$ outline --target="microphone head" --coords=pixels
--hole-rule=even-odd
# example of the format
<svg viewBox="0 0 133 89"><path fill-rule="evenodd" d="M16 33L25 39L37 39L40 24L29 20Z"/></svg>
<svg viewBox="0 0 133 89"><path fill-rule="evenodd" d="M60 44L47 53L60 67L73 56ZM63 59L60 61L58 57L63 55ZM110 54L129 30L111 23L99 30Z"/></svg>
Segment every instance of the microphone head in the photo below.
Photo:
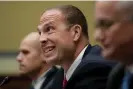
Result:
<svg viewBox="0 0 133 89"><path fill-rule="evenodd" d="M2 81L0 84L0 87L3 86L3 85L8 83L10 79L9 75L8 77L7 75Z"/></svg>

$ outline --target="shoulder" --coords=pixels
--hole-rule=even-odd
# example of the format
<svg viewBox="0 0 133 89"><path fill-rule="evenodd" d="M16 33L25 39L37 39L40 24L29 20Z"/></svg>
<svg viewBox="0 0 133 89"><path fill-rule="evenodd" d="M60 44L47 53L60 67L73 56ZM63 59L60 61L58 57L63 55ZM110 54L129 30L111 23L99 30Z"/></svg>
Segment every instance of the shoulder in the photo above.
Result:
<svg viewBox="0 0 133 89"><path fill-rule="evenodd" d="M80 74L78 75L82 74L83 76L83 74L87 75L87 74L91 76L107 76L112 69L117 63L112 61L106 60L102 57L99 51L100 51L100 47L98 46L93 46L88 54L84 57L79 65L75 71L75 72L77 75ZM89 77L88 75L87 77Z"/></svg>
<svg viewBox="0 0 133 89"><path fill-rule="evenodd" d="M88 65L89 69L96 68L98 68L101 67L99 68L103 67L101 68L106 67L111 67L111 68L117 64L117 62L112 61L104 59L100 54L98 54L92 53L94 54L88 53L90 54L87 54L85 58L84 57L79 66L83 67L87 67Z"/></svg>
<svg viewBox="0 0 133 89"><path fill-rule="evenodd" d="M93 45L95 46L91 46L91 48L90 53L93 54L101 54L101 52L102 48L98 45Z"/></svg>
<svg viewBox="0 0 133 89"><path fill-rule="evenodd" d="M107 76L112 69L117 63L112 61L106 60L99 54L97 54L97 51L89 51L91 52L87 54L82 60L78 67L76 68L75 73L75 74L80 76L80 74L85 75L86 75L88 78L90 74L90 76L95 76L93 77L98 76ZM97 45L96 47L98 47ZM92 48L91 50L93 50Z"/></svg>
<svg viewBox="0 0 133 89"><path fill-rule="evenodd" d="M90 64L100 64L104 66L112 66L116 64L117 63L109 60L104 59L101 54L101 47L97 45L93 46L89 45L86 50L91 50L85 55L87 56L83 57L82 62L79 64L82 65L86 66L84 65L88 66L86 65L90 66Z"/></svg>
<svg viewBox="0 0 133 89"><path fill-rule="evenodd" d="M99 55L101 52L101 47L97 45L93 46L92 46L89 44L86 49L84 53L83 58L87 56L88 54L92 54Z"/></svg>
<svg viewBox="0 0 133 89"><path fill-rule="evenodd" d="M71 85L75 88L72 89L105 89L107 81L108 76L113 66L113 64L109 63L111 62L100 60L101 59L97 59L99 57L96 57L96 59L95 58L85 61L81 62L81 63L75 71L72 77L71 78L71 83L72 81Z"/></svg>
<svg viewBox="0 0 133 89"><path fill-rule="evenodd" d="M77 75L79 72L79 76L81 74L85 74L88 78L90 74L91 77L92 76L107 76L112 69L116 64L117 63L106 61L107 60L102 60L98 59L100 60L96 59L97 60L92 59L94 60L89 60L81 62L77 69ZM87 73L88 75L88 76L86 75Z"/></svg>

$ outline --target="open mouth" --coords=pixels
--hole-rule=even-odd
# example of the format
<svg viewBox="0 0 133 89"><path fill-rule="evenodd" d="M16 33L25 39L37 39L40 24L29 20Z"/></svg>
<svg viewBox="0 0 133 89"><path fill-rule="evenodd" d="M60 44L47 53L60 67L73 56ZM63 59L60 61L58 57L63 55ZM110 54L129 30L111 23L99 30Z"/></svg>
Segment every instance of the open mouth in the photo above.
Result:
<svg viewBox="0 0 133 89"><path fill-rule="evenodd" d="M44 53L47 54L51 53L53 51L55 47L56 46L51 46L43 48L42 48Z"/></svg>

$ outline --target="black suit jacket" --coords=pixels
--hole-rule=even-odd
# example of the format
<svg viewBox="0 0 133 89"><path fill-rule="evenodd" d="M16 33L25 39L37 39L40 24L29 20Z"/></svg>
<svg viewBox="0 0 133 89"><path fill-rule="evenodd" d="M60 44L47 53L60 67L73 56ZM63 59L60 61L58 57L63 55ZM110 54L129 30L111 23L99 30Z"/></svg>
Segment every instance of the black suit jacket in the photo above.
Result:
<svg viewBox="0 0 133 89"><path fill-rule="evenodd" d="M112 68L116 63L104 60L102 56L100 54L101 48L98 46L93 46L89 45L85 52L82 60L78 67L76 69L71 77L68 82L65 89L105 89L108 75L110 71Z"/></svg>
<svg viewBox="0 0 133 89"><path fill-rule="evenodd" d="M121 89L122 84L124 76L125 68L125 66L121 64L118 64L111 72L109 76L109 78L107 84L107 88L105 89ZM131 78L129 84L129 89L133 89L133 85L132 87L133 83L133 78Z"/></svg>
<svg viewBox="0 0 133 89"><path fill-rule="evenodd" d="M103 59L100 55L100 50L101 50L99 46L93 46L89 45L86 50L83 56L83 58L81 62L76 69L72 75L67 83L66 87L64 88L67 89L105 89L106 84L107 80L107 77L109 73L112 68L112 66L116 63L114 63L104 60ZM63 69L60 69L60 70L54 79L52 86L53 87L49 89L62 89L62 84L64 76L64 74Z"/></svg>

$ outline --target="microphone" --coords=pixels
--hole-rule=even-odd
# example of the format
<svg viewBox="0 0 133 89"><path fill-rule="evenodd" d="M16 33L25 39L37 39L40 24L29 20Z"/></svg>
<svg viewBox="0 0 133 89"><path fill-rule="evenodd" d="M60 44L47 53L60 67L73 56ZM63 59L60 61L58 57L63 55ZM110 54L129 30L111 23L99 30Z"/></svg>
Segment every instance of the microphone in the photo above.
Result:
<svg viewBox="0 0 133 89"><path fill-rule="evenodd" d="M0 87L5 84L9 82L10 78L9 76L6 76L2 81L0 84Z"/></svg>

